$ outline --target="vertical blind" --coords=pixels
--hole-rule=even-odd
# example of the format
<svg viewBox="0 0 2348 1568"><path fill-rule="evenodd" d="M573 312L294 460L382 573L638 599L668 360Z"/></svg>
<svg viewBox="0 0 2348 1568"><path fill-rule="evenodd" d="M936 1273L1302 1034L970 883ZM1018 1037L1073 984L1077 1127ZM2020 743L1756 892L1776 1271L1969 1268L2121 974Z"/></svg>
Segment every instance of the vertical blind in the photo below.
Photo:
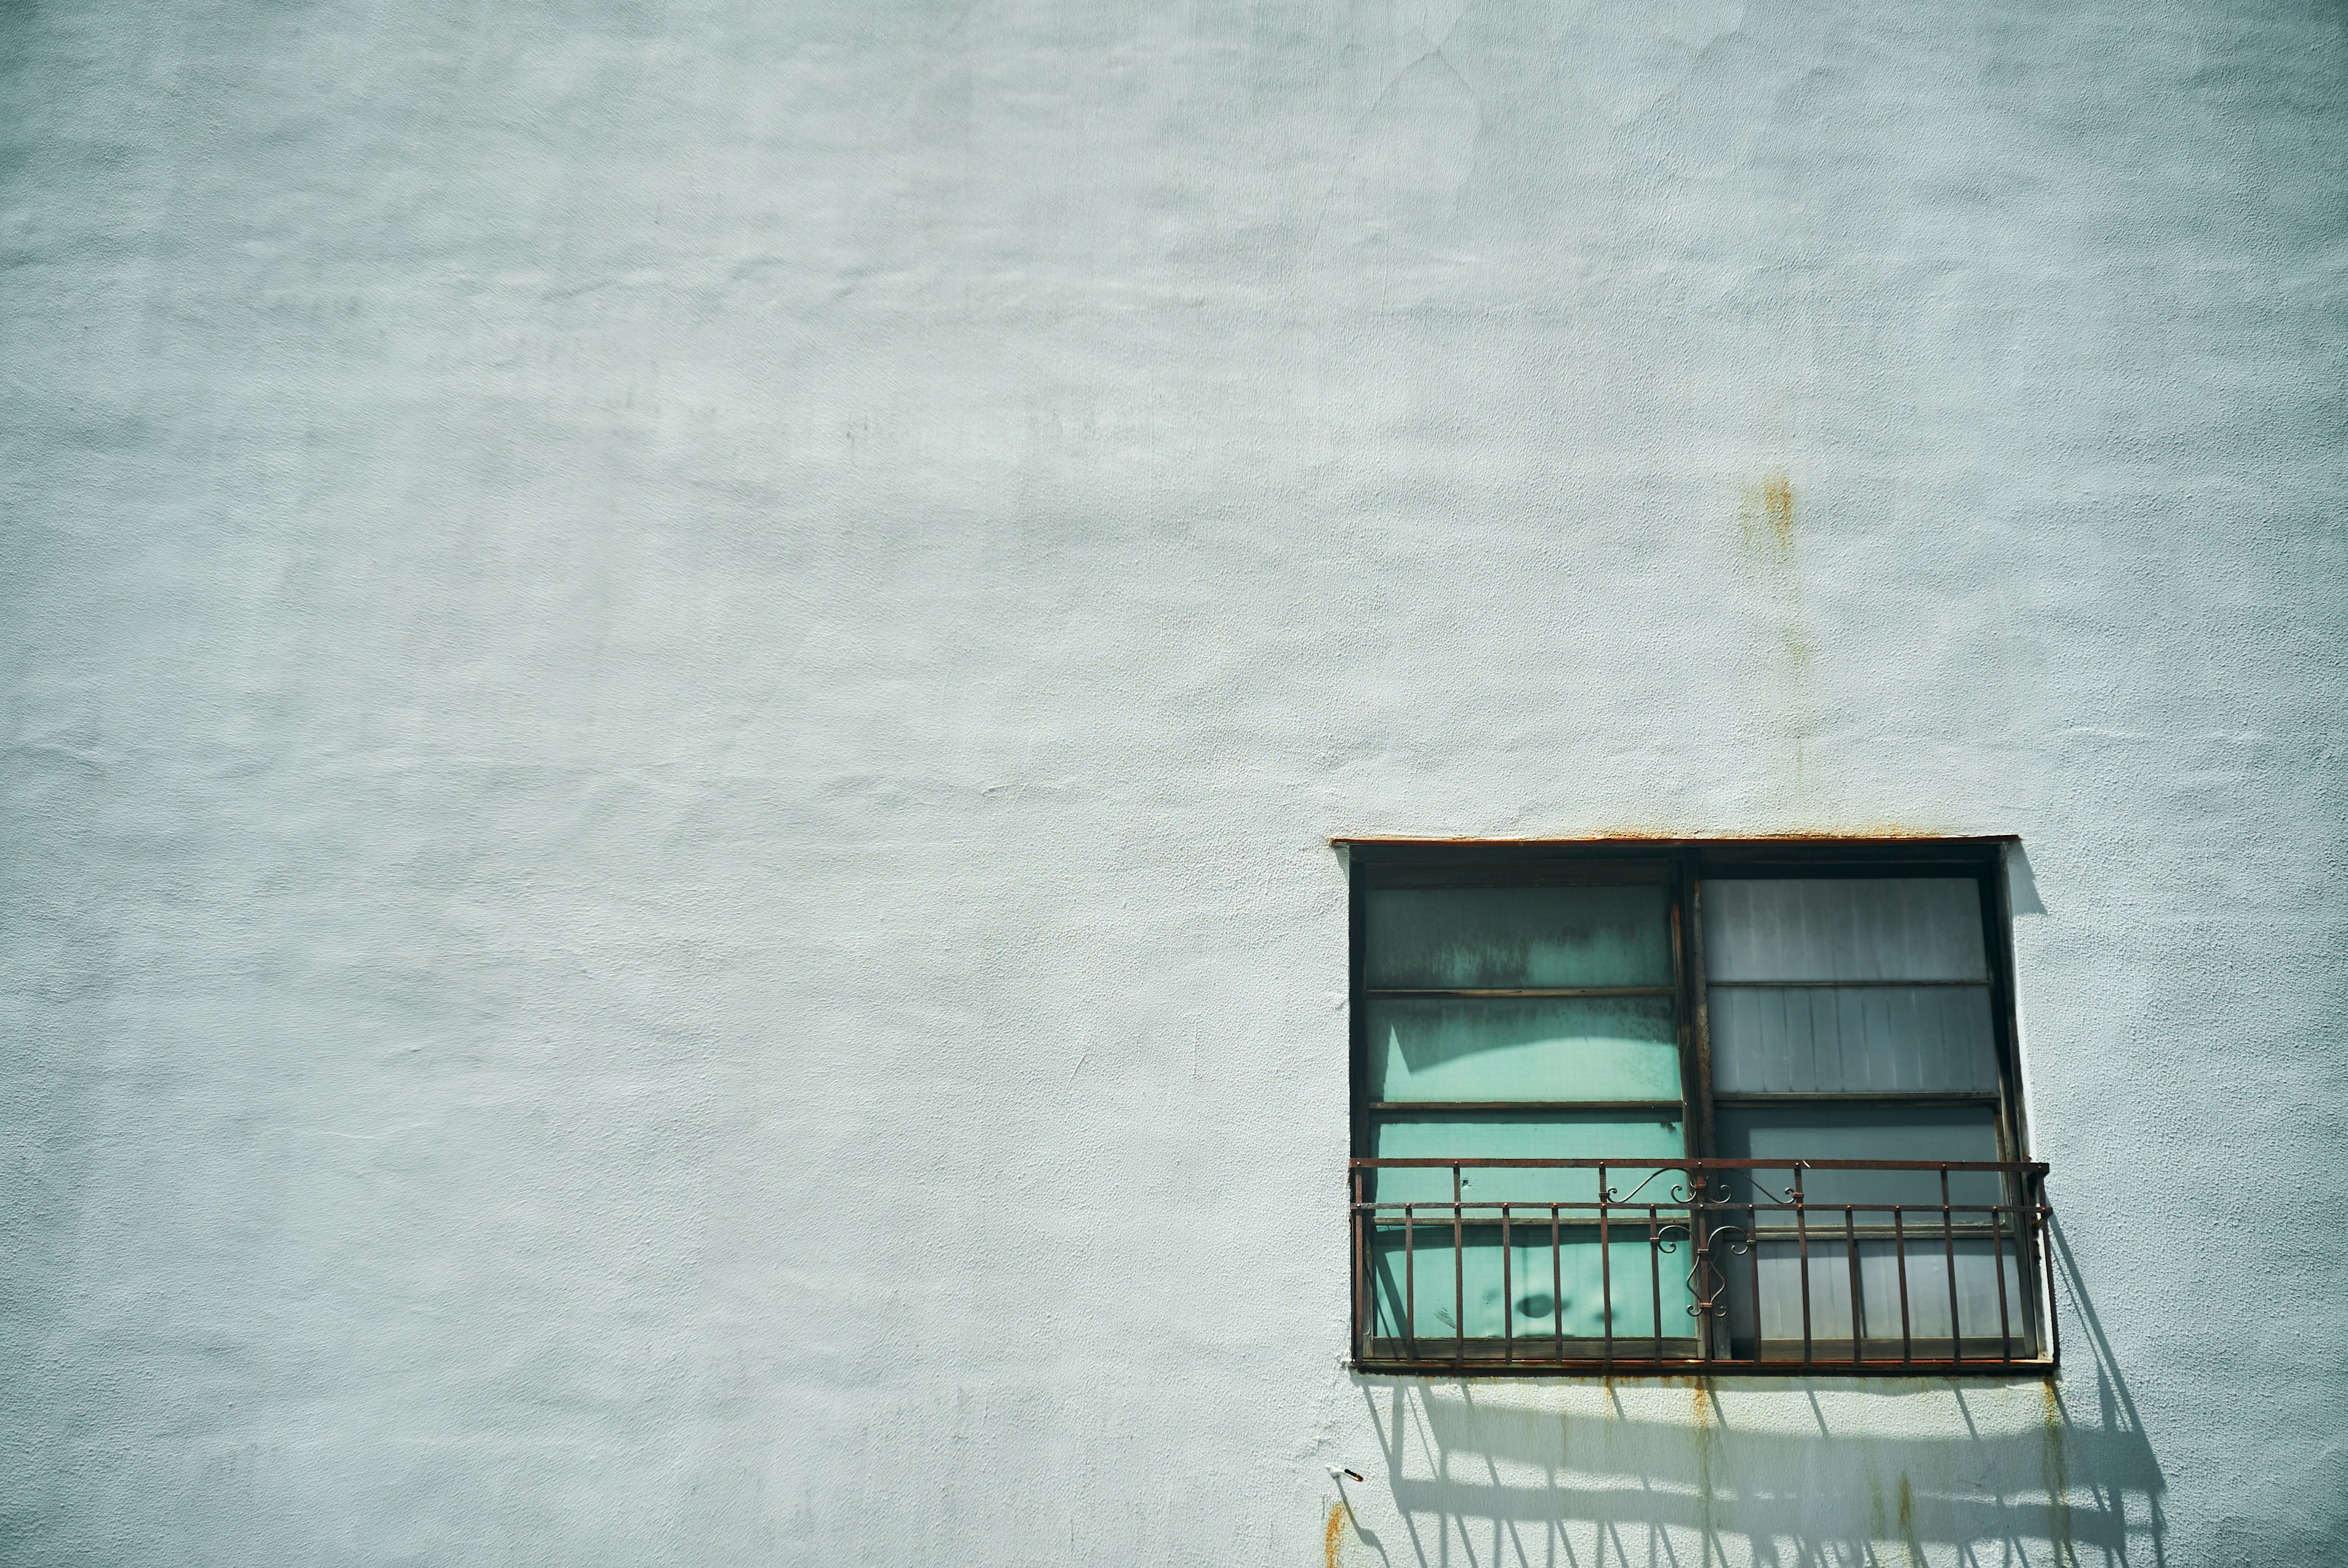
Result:
<svg viewBox="0 0 2348 1568"><path fill-rule="evenodd" d="M1995 1161L2000 1157L1993 999L1979 884L1971 876L1706 880L1701 893L1716 1153L1727 1158ZM1815 1237L1787 1239L1785 1214L1763 1216L1777 1235L1757 1241L1760 1322L1747 1285L1731 1292L1732 1334L1787 1341L1803 1332L1786 1304L1798 1301L1806 1251L1814 1339L1899 1338L1898 1252L1907 1253L1910 1336L1930 1341L1949 1337L1952 1286L1965 1333L1995 1329L2001 1270L2012 1302L2021 1300L2019 1243L1981 1233L1979 1211L1962 1215L1967 1228L1952 1241L1938 1234L1898 1243L1879 1235L1890 1214L1869 1204L1937 1204L1941 1188L1938 1173L1806 1172L1803 1198L1821 1209ZM1955 1173L1949 1195L1957 1204L1998 1202L1995 1174ZM1855 1204L1849 1227L1860 1239L1846 1241L1839 1204ZM1856 1299L1849 1254L1858 1252Z"/></svg>

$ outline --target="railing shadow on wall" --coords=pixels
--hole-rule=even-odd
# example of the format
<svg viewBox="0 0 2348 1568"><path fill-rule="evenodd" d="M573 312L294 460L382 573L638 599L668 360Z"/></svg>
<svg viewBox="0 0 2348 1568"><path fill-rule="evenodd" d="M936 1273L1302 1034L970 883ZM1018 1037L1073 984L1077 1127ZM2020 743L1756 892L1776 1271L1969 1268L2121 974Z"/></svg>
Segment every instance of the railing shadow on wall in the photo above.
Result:
<svg viewBox="0 0 2348 1568"><path fill-rule="evenodd" d="M1590 1568L1634 1563L1685 1568L1750 1563L1778 1568L1890 1563L2165 1564L2164 1475L2058 1223L2051 1235L2062 1289L2066 1366L2061 1378L1982 1383L1925 1378L1816 1380L1771 1386L1726 1378L1576 1379L1562 1405L1521 1383L1363 1375L1356 1378L1383 1450L1385 1499L1356 1482L1340 1501L1347 1561L1380 1562L1389 1568ZM1918 1429L1898 1406L1919 1398L1955 1415ZM1874 1413L1856 1420L1852 1396L1861 1396ZM1766 1420L1755 1417L1762 1398L1775 1405Z"/></svg>

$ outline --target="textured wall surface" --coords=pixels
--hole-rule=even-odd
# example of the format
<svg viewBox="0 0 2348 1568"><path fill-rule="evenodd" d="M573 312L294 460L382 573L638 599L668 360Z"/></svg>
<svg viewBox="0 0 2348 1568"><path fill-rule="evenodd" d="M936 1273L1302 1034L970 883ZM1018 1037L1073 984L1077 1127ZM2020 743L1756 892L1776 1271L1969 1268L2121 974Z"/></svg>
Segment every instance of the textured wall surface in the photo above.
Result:
<svg viewBox="0 0 2348 1568"><path fill-rule="evenodd" d="M2338 1563L2348 1527L2342 1256L2348 624L2348 24L2331 4L1170 4L148 5L32 0L0 21L0 1558L13 1563ZM2017 833L2026 1089L2065 1228L2068 1368L2059 1386L1457 1385L1354 1378L1344 1368L1345 882L1332 835L1868 830Z"/></svg>

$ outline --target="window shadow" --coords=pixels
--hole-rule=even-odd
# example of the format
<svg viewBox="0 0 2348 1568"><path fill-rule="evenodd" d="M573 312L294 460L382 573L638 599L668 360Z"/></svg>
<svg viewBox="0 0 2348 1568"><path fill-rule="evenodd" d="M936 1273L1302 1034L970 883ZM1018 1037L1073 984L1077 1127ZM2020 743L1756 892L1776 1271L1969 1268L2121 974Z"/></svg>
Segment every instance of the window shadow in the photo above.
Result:
<svg viewBox="0 0 2348 1568"><path fill-rule="evenodd" d="M2060 1380L1788 1379L1448 1380L1357 1376L1382 1451L1388 1495L1356 1487L1347 1501L1353 1529L1371 1558L1417 1568L1595 1568L1609 1564L1765 1565L2138 1563L2165 1568L2164 1475L2059 1225L2054 1235L2066 1365Z"/></svg>

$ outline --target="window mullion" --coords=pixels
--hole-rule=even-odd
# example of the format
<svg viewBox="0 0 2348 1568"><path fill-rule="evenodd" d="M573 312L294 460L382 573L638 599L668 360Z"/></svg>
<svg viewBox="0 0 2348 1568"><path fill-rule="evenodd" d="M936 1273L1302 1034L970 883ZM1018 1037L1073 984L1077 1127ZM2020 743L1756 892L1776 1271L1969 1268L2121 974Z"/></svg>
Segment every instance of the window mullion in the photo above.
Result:
<svg viewBox="0 0 2348 1568"><path fill-rule="evenodd" d="M1675 882L1674 924L1683 938L1678 944L1680 1006L1686 1042L1687 1117L1691 1155L1699 1159L1715 1156L1708 1001L1704 972L1701 908L1702 886L1700 878L1688 874L1684 861Z"/></svg>
<svg viewBox="0 0 2348 1568"><path fill-rule="evenodd" d="M1673 858L1673 908L1680 1014L1684 1045L1686 1097L1684 1127L1690 1155L1706 1160L1715 1156L1707 998L1703 966L1701 883L1684 856ZM1696 1331L1703 1338L1702 1352L1708 1357L1726 1357L1734 1352L1725 1314L1701 1321ZM1698 1232L1691 1236L1692 1245L1707 1254L1711 1237ZM1705 1277L1699 1255L1696 1276Z"/></svg>

